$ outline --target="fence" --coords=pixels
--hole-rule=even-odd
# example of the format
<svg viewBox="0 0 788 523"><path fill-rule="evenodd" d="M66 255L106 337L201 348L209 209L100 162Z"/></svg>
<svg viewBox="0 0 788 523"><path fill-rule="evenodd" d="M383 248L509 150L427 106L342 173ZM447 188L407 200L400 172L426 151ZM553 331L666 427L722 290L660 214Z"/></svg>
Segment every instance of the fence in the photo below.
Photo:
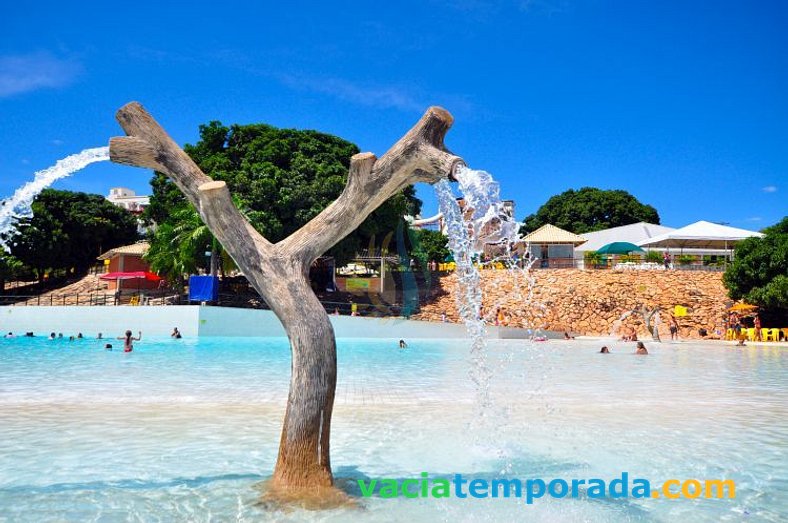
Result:
<svg viewBox="0 0 788 523"><path fill-rule="evenodd" d="M196 303L189 300L187 294L171 293L143 293L125 294L119 297L112 293L89 292L85 293L34 295L0 295L0 306L130 306L165 305L187 305ZM383 303L379 304L320 301L328 314L375 316L386 316L399 315L403 309L401 305ZM265 309L271 309L262 298L252 298L229 294L220 294L218 301L213 305L231 307Z"/></svg>
<svg viewBox="0 0 788 523"><path fill-rule="evenodd" d="M0 306L102 306L125 305L168 305L183 304L185 296L179 294L167 293L158 293L152 294L140 293L117 295L113 293L90 292L57 294L55 293L39 295L0 295Z"/></svg>

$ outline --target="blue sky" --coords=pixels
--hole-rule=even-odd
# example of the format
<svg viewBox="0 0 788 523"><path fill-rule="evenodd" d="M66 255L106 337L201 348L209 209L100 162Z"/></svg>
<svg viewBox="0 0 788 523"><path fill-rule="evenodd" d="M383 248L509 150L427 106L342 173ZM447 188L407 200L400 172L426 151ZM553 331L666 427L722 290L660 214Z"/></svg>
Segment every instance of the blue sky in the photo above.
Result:
<svg viewBox="0 0 788 523"><path fill-rule="evenodd" d="M623 189L657 208L664 224L677 227L702 219L755 230L774 223L788 213L788 6L783 2L682 2L531 0L494 2L482 0L424 1L416 2L136 2L124 4L85 2L69 7L66 2L9 3L0 18L0 197L8 196L37 171L82 148L104 145L111 136L123 134L113 118L116 109L130 100L140 100L180 144L196 141L198 125L217 118L226 124L264 122L283 127L310 128L336 134L380 155L406 131L429 105L442 105L456 116L446 144L472 167L488 170L501 182L503 197L516 199L518 220L533 212L552 195L582 186ZM111 186L126 186L147 194L150 171L98 163L55 187L106 194ZM418 189L428 213L436 208L430 186Z"/></svg>

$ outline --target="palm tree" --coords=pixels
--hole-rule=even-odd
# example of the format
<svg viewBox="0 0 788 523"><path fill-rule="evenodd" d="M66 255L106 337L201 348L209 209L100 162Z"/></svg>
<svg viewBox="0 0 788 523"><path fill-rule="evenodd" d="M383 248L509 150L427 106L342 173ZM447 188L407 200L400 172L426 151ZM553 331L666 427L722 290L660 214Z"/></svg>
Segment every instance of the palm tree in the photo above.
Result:
<svg viewBox="0 0 788 523"><path fill-rule="evenodd" d="M193 207L189 206L180 209L173 213L170 220L158 226L150 239L150 248L145 256L152 269L172 282L182 283L183 275L196 273L203 265L204 253L210 250L211 255L208 267L210 274L214 275L220 271L223 277L226 271L234 270L235 266L233 262L210 232Z"/></svg>

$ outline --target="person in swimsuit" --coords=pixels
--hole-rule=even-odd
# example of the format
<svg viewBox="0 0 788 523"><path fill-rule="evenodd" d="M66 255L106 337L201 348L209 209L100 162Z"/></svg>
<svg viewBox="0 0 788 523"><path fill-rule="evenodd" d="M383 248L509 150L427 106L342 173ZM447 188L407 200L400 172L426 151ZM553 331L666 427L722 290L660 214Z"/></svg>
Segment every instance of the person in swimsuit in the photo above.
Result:
<svg viewBox="0 0 788 523"><path fill-rule="evenodd" d="M171 338L180 339L183 337L176 326L171 334Z"/></svg>
<svg viewBox="0 0 788 523"><path fill-rule="evenodd" d="M600 351L600 353L605 354L609 354L610 352L610 351L607 346L603 346Z"/></svg>
<svg viewBox="0 0 788 523"><path fill-rule="evenodd" d="M670 315L669 325L671 340L678 340L678 326L676 318L672 315Z"/></svg>
<svg viewBox="0 0 788 523"><path fill-rule="evenodd" d="M635 354L638 355L648 355L648 352L646 348L643 343L644 342L637 342L637 346Z"/></svg>
<svg viewBox="0 0 788 523"><path fill-rule="evenodd" d="M138 337L132 337L132 330L127 330L124 336L118 337L116 338L124 341L124 352L132 352L133 348L133 341L141 341L141 331L138 332Z"/></svg>

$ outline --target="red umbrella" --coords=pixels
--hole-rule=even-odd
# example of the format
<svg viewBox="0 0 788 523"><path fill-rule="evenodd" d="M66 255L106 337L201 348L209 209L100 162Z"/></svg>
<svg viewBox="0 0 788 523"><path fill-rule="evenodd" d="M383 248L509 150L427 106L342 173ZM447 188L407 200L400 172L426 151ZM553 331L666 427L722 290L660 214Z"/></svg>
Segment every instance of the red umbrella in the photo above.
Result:
<svg viewBox="0 0 788 523"><path fill-rule="evenodd" d="M113 272L104 274L100 276L100 279L105 280L116 280L117 284L116 293L116 305L120 294L121 284L119 283L123 280L137 280L158 281L162 281L161 277L153 273L145 271L138 271L134 272ZM138 282L137 292L140 291Z"/></svg>
<svg viewBox="0 0 788 523"><path fill-rule="evenodd" d="M159 281L163 278L153 273L144 271L137 271L135 272L113 272L104 274L100 276L100 279L105 280L120 280L143 279L150 281Z"/></svg>

